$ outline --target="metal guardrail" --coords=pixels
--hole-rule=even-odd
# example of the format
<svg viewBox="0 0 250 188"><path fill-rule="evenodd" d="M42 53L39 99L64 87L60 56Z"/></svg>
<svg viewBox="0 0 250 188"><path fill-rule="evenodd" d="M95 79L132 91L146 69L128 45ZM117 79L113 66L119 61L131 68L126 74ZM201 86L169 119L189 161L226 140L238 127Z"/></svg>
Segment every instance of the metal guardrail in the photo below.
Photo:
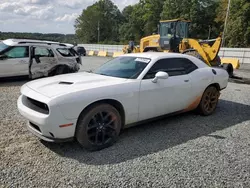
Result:
<svg viewBox="0 0 250 188"><path fill-rule="evenodd" d="M219 51L219 56L225 58L235 58L239 59L241 64L250 64L250 48L221 48L220 53ZM114 45L96 44L78 44L78 46L83 46L88 51L92 50L95 51L105 51L109 54L115 52L119 52L123 50L124 45Z"/></svg>
<svg viewBox="0 0 250 188"><path fill-rule="evenodd" d="M121 49L125 46L123 45L112 45L96 44L78 44L78 46L82 46L88 51L92 50L95 51L106 51L110 53L113 52L118 52L123 50Z"/></svg>
<svg viewBox="0 0 250 188"><path fill-rule="evenodd" d="M240 63L243 64L250 64L250 48L221 48L220 53L219 51L219 56L222 57L236 58L239 59Z"/></svg>
<svg viewBox="0 0 250 188"><path fill-rule="evenodd" d="M219 51L219 56L225 58L235 58L239 59L241 64L250 64L250 48L221 48L220 53ZM96 44L79 44L79 46L83 46L88 51L92 50L95 51L106 51L109 53L118 52L123 50L121 49L125 46L123 45L114 45Z"/></svg>

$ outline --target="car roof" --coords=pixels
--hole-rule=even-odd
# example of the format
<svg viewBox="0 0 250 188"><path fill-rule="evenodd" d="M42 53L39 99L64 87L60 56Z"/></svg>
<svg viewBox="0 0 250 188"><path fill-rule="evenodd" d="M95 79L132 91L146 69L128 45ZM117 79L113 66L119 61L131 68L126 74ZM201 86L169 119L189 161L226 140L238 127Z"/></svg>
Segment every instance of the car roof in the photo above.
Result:
<svg viewBox="0 0 250 188"><path fill-rule="evenodd" d="M185 57L186 55L178 53L172 53L168 52L170 53L162 52L144 52L142 53L132 53L121 55L124 56L132 56L130 57L134 56L143 58L158 59L160 57L168 58L179 57Z"/></svg>
<svg viewBox="0 0 250 188"><path fill-rule="evenodd" d="M72 44L64 43L57 42L53 41L41 40L25 39L8 39L1 41L7 45L12 46L23 44L36 44L51 45L51 44L61 46L69 47L73 47L73 45Z"/></svg>
<svg viewBox="0 0 250 188"><path fill-rule="evenodd" d="M186 58L190 60L194 63L199 67L207 67L208 65L204 62L197 58L193 56L179 53L167 52L144 52L142 53L132 53L121 55L124 56L136 57L143 58L149 58L153 60L156 60L164 58Z"/></svg>

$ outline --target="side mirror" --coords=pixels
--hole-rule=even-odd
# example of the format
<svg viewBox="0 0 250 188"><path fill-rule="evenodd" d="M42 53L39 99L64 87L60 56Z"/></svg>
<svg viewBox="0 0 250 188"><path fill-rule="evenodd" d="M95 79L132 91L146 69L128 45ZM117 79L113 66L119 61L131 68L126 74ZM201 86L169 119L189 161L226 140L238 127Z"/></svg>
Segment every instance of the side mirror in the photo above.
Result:
<svg viewBox="0 0 250 188"><path fill-rule="evenodd" d="M168 79L169 77L168 73L160 71L161 72L157 72L154 79L152 81L153 83L157 83L158 79Z"/></svg>
<svg viewBox="0 0 250 188"><path fill-rule="evenodd" d="M3 60L8 58L8 56L4 54L2 55L0 55L0 60Z"/></svg>

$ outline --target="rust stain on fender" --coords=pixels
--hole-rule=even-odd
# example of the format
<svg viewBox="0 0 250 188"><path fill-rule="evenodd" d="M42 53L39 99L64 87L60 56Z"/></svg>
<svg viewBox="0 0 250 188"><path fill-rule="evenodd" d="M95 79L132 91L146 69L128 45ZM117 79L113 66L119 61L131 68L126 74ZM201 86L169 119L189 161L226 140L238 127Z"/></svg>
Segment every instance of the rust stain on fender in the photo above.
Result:
<svg viewBox="0 0 250 188"><path fill-rule="evenodd" d="M200 96L196 97L196 98L185 110L184 108L184 112L191 111L195 109L196 109L199 104L201 100L202 96Z"/></svg>
<svg viewBox="0 0 250 188"><path fill-rule="evenodd" d="M61 125L58 127L62 128L66 127L73 126L73 123L68 124Z"/></svg>

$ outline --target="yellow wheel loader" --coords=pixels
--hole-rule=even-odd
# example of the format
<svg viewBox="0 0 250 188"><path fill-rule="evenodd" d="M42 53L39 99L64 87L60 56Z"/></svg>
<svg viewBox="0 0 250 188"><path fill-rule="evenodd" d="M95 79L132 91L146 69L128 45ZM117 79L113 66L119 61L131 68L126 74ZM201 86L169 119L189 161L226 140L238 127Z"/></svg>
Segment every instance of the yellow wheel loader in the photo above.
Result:
<svg viewBox="0 0 250 188"><path fill-rule="evenodd" d="M133 46L132 51L130 45L125 46L123 49L123 53L137 53L153 51L158 52L166 52L181 53L191 55L196 57L200 59L210 66L220 66L227 70L230 77L232 77L234 69L238 69L240 65L239 64L239 60L235 59L227 59L221 63L222 62L218 54L220 50L222 40L221 36L215 39L207 40L203 40L188 38L188 34L190 21L182 19L176 19L172 20L164 20L159 22L158 29L158 34L153 35L145 37L140 40L140 46Z"/></svg>

